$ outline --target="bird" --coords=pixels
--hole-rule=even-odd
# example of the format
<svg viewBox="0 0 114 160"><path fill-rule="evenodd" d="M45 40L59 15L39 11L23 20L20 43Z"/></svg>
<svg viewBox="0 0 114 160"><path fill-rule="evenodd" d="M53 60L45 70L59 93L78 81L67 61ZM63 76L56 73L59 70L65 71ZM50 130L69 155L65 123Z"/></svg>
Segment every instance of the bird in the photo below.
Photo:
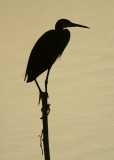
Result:
<svg viewBox="0 0 114 160"><path fill-rule="evenodd" d="M34 81L35 81L36 84L41 94L42 91L36 79L39 76L44 72L47 70L47 75L45 81L45 92L47 92L47 88L49 75L51 67L52 67L55 62L62 54L64 50L69 42L70 38L70 31L66 28L71 27L75 27L90 28L87 26L74 23L69 20L65 19L60 19L56 22L55 27L55 29L50 30L46 32L38 39L31 52L29 57L27 66L24 80L28 79L27 80L27 83Z"/></svg>

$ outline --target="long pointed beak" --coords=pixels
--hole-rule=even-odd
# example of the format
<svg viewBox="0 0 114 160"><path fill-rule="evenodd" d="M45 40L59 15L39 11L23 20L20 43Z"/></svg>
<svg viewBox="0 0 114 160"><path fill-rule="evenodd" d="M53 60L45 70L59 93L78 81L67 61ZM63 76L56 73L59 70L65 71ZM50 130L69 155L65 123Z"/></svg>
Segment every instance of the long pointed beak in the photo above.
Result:
<svg viewBox="0 0 114 160"><path fill-rule="evenodd" d="M72 22L71 27L79 27L86 28L90 28L88 26L77 24L73 23Z"/></svg>

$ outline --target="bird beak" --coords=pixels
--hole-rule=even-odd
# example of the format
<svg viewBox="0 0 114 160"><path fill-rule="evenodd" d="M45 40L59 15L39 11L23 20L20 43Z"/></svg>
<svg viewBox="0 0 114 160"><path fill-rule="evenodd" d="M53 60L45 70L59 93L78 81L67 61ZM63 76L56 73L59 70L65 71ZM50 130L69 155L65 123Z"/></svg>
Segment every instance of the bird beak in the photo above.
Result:
<svg viewBox="0 0 114 160"><path fill-rule="evenodd" d="M90 28L87 26L81 25L79 24L71 23L71 27L79 27L86 28Z"/></svg>

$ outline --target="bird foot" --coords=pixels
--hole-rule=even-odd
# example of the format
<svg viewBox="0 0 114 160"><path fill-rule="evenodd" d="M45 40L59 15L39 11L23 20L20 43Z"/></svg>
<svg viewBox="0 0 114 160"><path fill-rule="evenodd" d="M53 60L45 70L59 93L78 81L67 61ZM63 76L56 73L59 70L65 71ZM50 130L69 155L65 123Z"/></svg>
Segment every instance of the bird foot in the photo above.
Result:
<svg viewBox="0 0 114 160"><path fill-rule="evenodd" d="M40 104L41 98L42 100L45 95L47 98L49 97L47 92L44 92L40 91L39 94L39 100L38 105Z"/></svg>

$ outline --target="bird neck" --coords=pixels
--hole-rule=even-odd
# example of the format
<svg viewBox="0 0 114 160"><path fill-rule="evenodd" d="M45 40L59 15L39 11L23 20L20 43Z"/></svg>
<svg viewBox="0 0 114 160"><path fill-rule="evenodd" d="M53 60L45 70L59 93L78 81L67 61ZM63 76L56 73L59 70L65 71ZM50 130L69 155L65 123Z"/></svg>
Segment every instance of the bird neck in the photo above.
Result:
<svg viewBox="0 0 114 160"><path fill-rule="evenodd" d="M65 30L62 28L55 28L56 31L61 32Z"/></svg>
<svg viewBox="0 0 114 160"><path fill-rule="evenodd" d="M64 29L62 26L57 23L55 26L55 30L59 31L63 31Z"/></svg>

